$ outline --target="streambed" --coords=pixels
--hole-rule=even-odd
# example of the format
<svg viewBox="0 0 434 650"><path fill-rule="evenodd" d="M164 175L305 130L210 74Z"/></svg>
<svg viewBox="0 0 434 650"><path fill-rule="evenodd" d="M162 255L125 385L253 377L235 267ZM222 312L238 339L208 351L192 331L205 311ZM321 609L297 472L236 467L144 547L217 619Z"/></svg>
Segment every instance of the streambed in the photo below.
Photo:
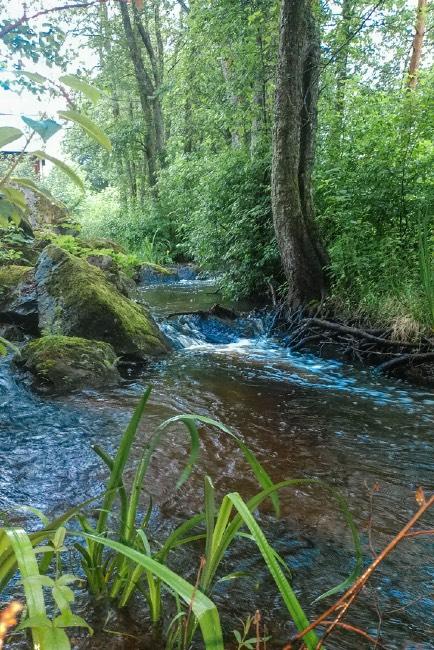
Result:
<svg viewBox="0 0 434 650"><path fill-rule="evenodd" d="M372 509L371 545L378 552L415 510L415 489L421 484L427 491L434 489L434 397L433 392L388 379L342 363L292 352L270 337L268 317L250 316L226 323L213 318L169 314L206 309L219 300L213 282L195 279L140 287L141 297L150 306L176 350L167 358L148 367L144 376L129 379L122 387L101 392L90 391L57 398L36 396L15 379L7 359L0 362L0 388L1 510L14 514L16 504L31 505L55 515L71 505L101 492L107 471L90 449L95 442L113 451L145 384L153 384L153 393L139 436L139 447L164 418L184 412L200 413L221 421L243 436L274 479L317 476L339 488L347 498L363 538L365 557L370 558L368 527ZM304 489L284 493L281 521L275 522L267 504L260 515L264 528L293 571L293 584L308 612L321 612L323 604L311 605L314 598L345 578L353 567L351 540L339 514L327 495L319 489ZM381 627L383 643L388 650L434 648L434 588L433 537L406 541L386 560L347 620L373 634ZM237 490L246 498L259 491L235 445L223 435L208 430L204 433L201 459L189 482L174 495L174 485L187 455L187 438L180 428L173 428L155 457L146 486L154 501L152 525L156 537L185 514L200 511L203 475L210 474L219 493ZM281 648L293 630L255 549L244 542L233 548L227 563L228 570L246 570L254 577L220 584L215 593L230 641L230 630L241 627L237 617L244 618L259 606L273 636L270 648ZM327 644L328 648L369 648L369 644L349 634L339 634ZM195 557L183 555L180 560L193 576L201 553L197 547ZM126 639L123 646L118 638L104 645L79 645L75 647L137 647ZM428 514L422 523L434 528L434 514ZM18 522L25 515L13 514L13 522Z"/></svg>

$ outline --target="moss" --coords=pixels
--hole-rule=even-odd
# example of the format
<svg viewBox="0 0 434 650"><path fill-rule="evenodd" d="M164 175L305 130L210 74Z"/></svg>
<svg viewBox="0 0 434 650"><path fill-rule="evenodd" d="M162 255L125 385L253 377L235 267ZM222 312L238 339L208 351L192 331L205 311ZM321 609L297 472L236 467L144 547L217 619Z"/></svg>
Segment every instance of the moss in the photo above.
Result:
<svg viewBox="0 0 434 650"><path fill-rule="evenodd" d="M129 357L144 358L150 355L158 355L168 351L168 344L150 315L141 307L119 293L113 285L108 281L103 272L84 261L50 244L41 255L36 274L39 299L40 327L53 334L61 334L101 340L111 343L118 354Z"/></svg>
<svg viewBox="0 0 434 650"><path fill-rule="evenodd" d="M16 292L21 283L28 279L29 273L33 271L33 268L29 266L11 265L0 267L0 301L9 301Z"/></svg>
<svg viewBox="0 0 434 650"><path fill-rule="evenodd" d="M13 265L6 266L0 267L0 291L2 287L13 288L17 286L26 276L33 268L29 266Z"/></svg>
<svg viewBox="0 0 434 650"><path fill-rule="evenodd" d="M108 344L100 341L56 335L48 335L27 344L16 357L15 363L31 373L34 377L37 386L48 387L58 392L88 386L97 387L118 382L120 377L116 368L117 357L112 347Z"/></svg>
<svg viewBox="0 0 434 650"><path fill-rule="evenodd" d="M162 266L158 264L148 262L141 265L141 269L148 269L157 273L170 276L173 275L173 271Z"/></svg>

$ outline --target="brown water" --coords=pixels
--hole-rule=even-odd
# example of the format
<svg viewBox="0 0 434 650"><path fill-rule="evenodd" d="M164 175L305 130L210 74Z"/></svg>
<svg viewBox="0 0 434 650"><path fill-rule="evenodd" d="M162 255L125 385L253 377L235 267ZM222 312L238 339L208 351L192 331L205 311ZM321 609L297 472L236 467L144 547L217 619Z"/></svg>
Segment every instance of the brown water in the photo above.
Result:
<svg viewBox="0 0 434 650"><path fill-rule="evenodd" d="M339 488L347 499L361 532L366 562L371 558L367 534L372 502L372 546L378 552L416 509L414 490L421 485L428 491L434 489L434 396L430 392L379 377L347 365L292 352L268 335L271 318L249 316L227 325L215 319L186 316L167 318L173 312L205 309L217 301L212 283L194 281L142 289L142 299L150 304L176 349L168 358L149 367L144 375L104 394L93 392L54 399L37 397L16 381L4 361L0 378L1 507L12 512L15 503L32 504L50 513L100 492L107 473L89 449L95 441L113 451L145 383L155 387L139 439L139 447L164 418L184 412L200 413L220 420L242 435L275 480L300 477L319 477ZM312 605L314 598L347 577L353 565L352 542L338 511L324 491L310 488L284 492L281 520L275 520L266 504L259 517L265 531L293 571L293 585L310 616L321 611L325 604ZM348 621L375 635L380 628L383 645L390 650L401 648L434 648L434 590L433 537L405 541L382 566L348 617ZM236 489L246 498L259 490L235 445L223 434L204 429L201 459L190 481L174 495L173 487L187 457L187 439L182 429L174 428L156 455L146 485L155 503L151 524L156 539L176 523L183 514L201 511L203 475L210 474L220 495ZM230 630L241 627L238 621L259 607L273 637L269 648L281 648L294 630L255 548L243 539L232 549L221 575L235 569L248 571L251 577L219 584L213 596L220 606L229 644L233 639ZM326 645L330 648L369 648L368 642L347 633L338 635ZM181 553L177 564L193 578L199 561L200 547ZM422 524L434 528L434 514L428 514ZM121 647L115 642L105 640L105 647ZM371 499L373 485L379 488Z"/></svg>

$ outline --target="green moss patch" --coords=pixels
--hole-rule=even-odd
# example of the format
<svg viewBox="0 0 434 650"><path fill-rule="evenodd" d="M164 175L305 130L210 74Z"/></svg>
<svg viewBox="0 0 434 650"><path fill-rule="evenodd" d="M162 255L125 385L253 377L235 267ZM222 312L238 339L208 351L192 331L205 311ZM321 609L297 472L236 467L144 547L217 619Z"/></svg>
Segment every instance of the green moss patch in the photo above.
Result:
<svg viewBox="0 0 434 650"><path fill-rule="evenodd" d="M36 387L53 389L57 392L63 392L74 389L88 387L100 387L120 382L120 376L116 368L117 357L112 347L108 344L100 341L57 335L45 336L26 345L15 359L15 363L32 374Z"/></svg>
<svg viewBox="0 0 434 650"><path fill-rule="evenodd" d="M142 359L163 354L169 350L168 343L147 311L120 293L107 279L99 269L55 246L51 245L42 252L35 275L38 291L39 321L40 328L47 333L95 339L110 343L120 356Z"/></svg>

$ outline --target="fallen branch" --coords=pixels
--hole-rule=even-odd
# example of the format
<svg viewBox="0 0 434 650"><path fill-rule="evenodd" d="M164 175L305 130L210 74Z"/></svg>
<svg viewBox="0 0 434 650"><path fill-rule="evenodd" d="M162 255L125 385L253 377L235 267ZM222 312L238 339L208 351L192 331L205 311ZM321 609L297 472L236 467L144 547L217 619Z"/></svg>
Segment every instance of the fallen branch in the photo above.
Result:
<svg viewBox="0 0 434 650"><path fill-rule="evenodd" d="M419 365L430 361L434 361L434 352L428 352L424 353L404 354L384 362L377 366L377 370L381 372L385 372L400 366L405 365Z"/></svg>
<svg viewBox="0 0 434 650"><path fill-rule="evenodd" d="M331 616L336 615L332 621L328 626L323 638L318 643L317 650L321 648L325 638L330 635L333 630L336 626L341 626L341 620L346 614L360 592L372 575L389 554L395 549L398 544L409 536L415 536L416 531L412 531L412 529L418 521L425 513L429 509L434 505L434 494L427 500L423 491L420 487L416 492L416 498L419 508L413 516L408 522L373 561L365 571L342 596L335 603L319 616L308 626L293 637L290 643L285 646L283 650L293 650L295 642L301 641L306 634L318 627L324 625Z"/></svg>
<svg viewBox="0 0 434 650"><path fill-rule="evenodd" d="M374 343L386 346L418 348L418 345L410 342L396 341L389 339L387 339L371 334L364 330L330 321L315 318L306 319L311 324L326 329L338 332L342 334L349 334L356 337L365 339Z"/></svg>

